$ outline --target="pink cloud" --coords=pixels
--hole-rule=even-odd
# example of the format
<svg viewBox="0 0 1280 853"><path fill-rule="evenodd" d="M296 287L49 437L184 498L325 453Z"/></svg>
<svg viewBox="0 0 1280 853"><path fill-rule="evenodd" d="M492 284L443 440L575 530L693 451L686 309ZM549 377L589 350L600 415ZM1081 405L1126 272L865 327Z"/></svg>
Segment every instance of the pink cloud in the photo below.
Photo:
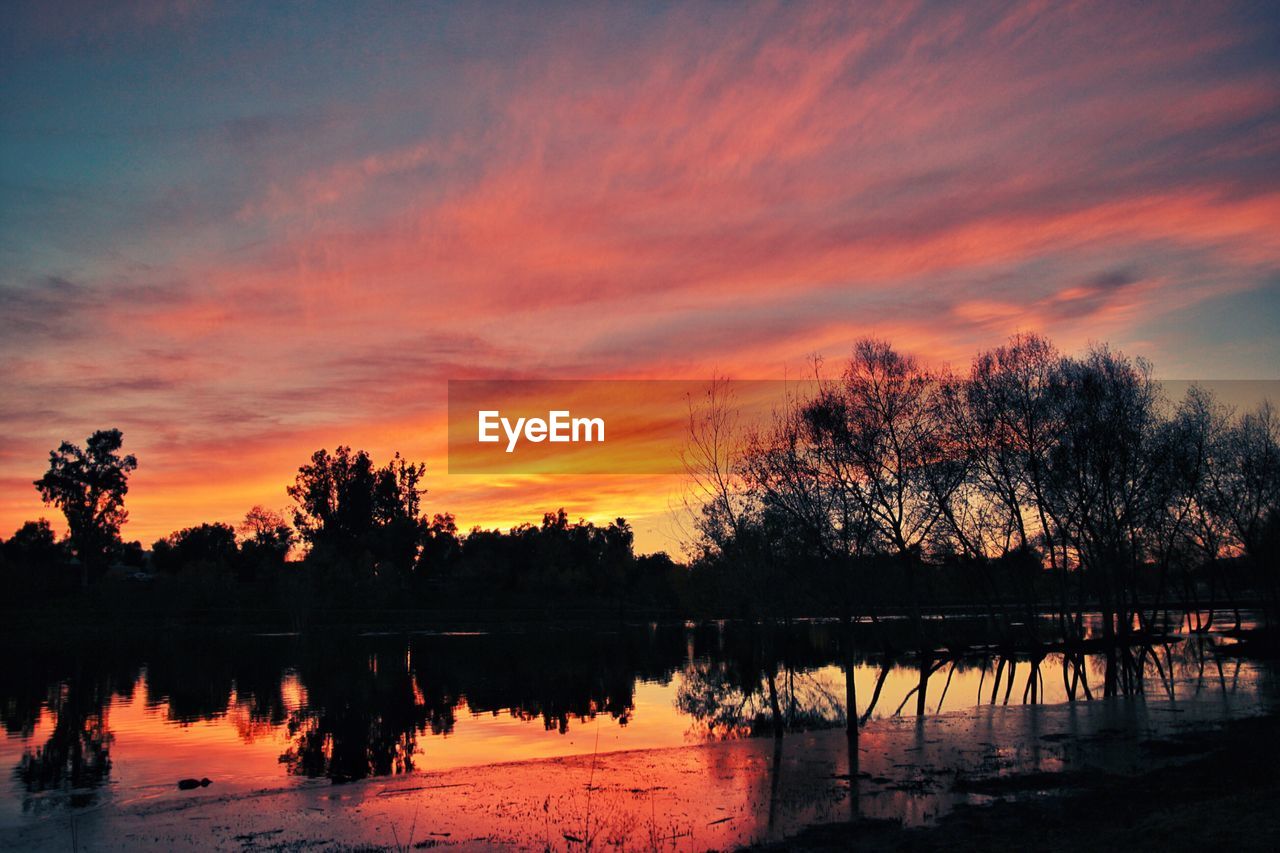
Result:
<svg viewBox="0 0 1280 853"><path fill-rule="evenodd" d="M1043 329L1070 349L1102 334L1138 340L1139 327L1260 286L1280 263L1280 187L1272 167L1280 150L1280 76L1274 62L1240 60L1254 38L1225 11L1192 4L1161 9L1081 3L966 9L900 4L876 9L853 6L664 7L619 40L601 10L545 22L508 11L485 26L522 35L512 57L452 56L449 93L407 79L397 88L315 107L334 120L303 122L283 150L238 145L230 173L209 145L184 164L210 185L225 177L235 190L177 224L152 219L117 240L123 251L89 254L70 270L42 270L47 284L4 291L24 344L0 349L15 376L7 421L18 450L0 457L0 522L11 527L39 509L23 492L55 437L81 439L93 425L121 424L142 458L132 526L143 539L250 503L278 501L291 470L315 447L342 441L440 459L443 381L468 375L595 375L687 378L716 371L775 377L800 372L815 351L840 359L855 336L875 332L934 361L959 361L1017 329ZM432 487L459 509L463 524L560 506L554 482L511 487L442 481ZM565 489L590 511L622 513L656 502L646 487L597 482ZM1114 271L1130 271L1133 281L1109 286Z"/></svg>

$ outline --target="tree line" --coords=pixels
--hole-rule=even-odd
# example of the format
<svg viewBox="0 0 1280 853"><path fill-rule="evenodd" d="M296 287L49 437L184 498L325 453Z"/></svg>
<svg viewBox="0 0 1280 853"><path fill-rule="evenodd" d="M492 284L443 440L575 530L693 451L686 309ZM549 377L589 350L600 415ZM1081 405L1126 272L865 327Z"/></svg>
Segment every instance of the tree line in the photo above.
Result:
<svg viewBox="0 0 1280 853"><path fill-rule="evenodd" d="M946 639L923 613L942 604L966 603L985 612L1001 643L1041 653L1065 647L1064 677L1082 678L1085 651L1096 645L1120 650L1105 679L1108 693L1141 668L1141 655L1124 663L1134 643L1170 630L1169 615L1184 615L1194 629L1206 629L1224 606L1240 627L1239 606L1246 596L1273 621L1280 609L1276 551L1280 540L1280 422L1268 401L1248 413L1234 414L1199 386L1177 401L1165 400L1148 363L1097 345L1078 357L1063 356L1044 336L1020 333L1005 345L977 354L966 373L931 369L882 340L860 339L836 376L816 362L812 381L787 396L764 425L746 425L735 404L731 382L717 382L691 407L686 465L693 486L700 566L745 613L769 620L799 615L817 600L833 602L847 621L897 610L911 615L924 674Z"/></svg>
<svg viewBox="0 0 1280 853"><path fill-rule="evenodd" d="M83 448L64 441L34 487L66 517L68 535L59 542L47 520L26 523L0 549L6 585L16 600L74 594L114 575L167 590L179 608L210 609L242 602L295 614L356 608L566 608L775 619L817 614L874 620L891 610L911 615L923 653L943 641L923 615L944 605L964 605L987 614L1002 643L1024 647L1116 645L1169 630L1169 613L1181 613L1202 629L1225 613L1238 625L1242 603L1264 604L1270 619L1280 610L1275 555L1280 528L1280 424L1270 404L1236 414L1195 386L1178 402L1164 399L1147 363L1098 345L1079 357L1063 356L1041 335L1023 334L974 358L967 371L932 370L884 341L862 339L836 375L815 363L814 381L786 396L766 425L743 427L732 401L732 383L714 382L691 409L686 459L697 535L687 565L663 555L636 555L629 523L571 522L564 510L507 530L459 531L453 515L424 511L425 466L395 455L381 466L363 449L318 450L297 470L286 513L254 506L239 524L209 523L173 532L147 548L121 538L129 476L138 467L119 430L96 431Z"/></svg>
<svg viewBox="0 0 1280 853"><path fill-rule="evenodd" d="M137 458L122 453L123 435L114 429L95 432L83 448L66 441L50 454L49 470L34 484L48 504L63 510L69 532L60 541L47 519L27 522L0 548L0 569L14 605L131 587L129 594L112 596L109 603L130 608L145 601L168 613L250 607L285 612L296 620L313 613L349 610L428 608L483 611L487 608L642 610L669 612L676 608L683 569L664 554L636 555L630 525L622 517L605 525L570 520L564 509L545 514L540 524L524 524L505 530L475 528L462 534L450 513L426 514L423 508L425 465L395 456L378 466L367 452L344 446L314 452L285 491L294 503L287 513L255 505L236 526L216 521L178 530L144 548L140 542L123 542L120 529L129 517L124 504Z"/></svg>

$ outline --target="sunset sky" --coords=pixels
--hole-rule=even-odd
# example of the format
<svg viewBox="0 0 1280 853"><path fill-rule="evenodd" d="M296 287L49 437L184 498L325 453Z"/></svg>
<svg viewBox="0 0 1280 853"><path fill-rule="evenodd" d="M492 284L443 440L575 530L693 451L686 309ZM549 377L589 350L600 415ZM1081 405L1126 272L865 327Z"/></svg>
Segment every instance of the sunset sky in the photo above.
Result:
<svg viewBox="0 0 1280 853"><path fill-rule="evenodd" d="M801 372L812 353L839 360L857 336L874 332L936 364L964 366L972 353L1028 328L1046 332L1067 352L1099 340L1152 359L1159 377L1280 379L1280 14L1273 3L791 4L260 4L148 1L104 4L6 3L0 35L0 536L49 510L32 487L58 442L117 425L138 461L124 536L146 542L199 521L237 521L252 504L287 507L285 486L313 449L344 444L428 461L427 512L455 511L461 526L518 523L563 505L573 517L633 519L641 548L674 547L668 510L680 487L666 477L492 478L445 476L445 382L471 378L780 378Z"/></svg>

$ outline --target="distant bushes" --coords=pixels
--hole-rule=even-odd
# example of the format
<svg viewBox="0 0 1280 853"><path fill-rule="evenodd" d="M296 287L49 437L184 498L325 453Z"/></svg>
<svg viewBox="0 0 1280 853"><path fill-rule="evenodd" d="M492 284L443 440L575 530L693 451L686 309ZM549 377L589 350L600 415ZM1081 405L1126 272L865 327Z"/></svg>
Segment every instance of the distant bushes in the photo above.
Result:
<svg viewBox="0 0 1280 853"><path fill-rule="evenodd" d="M31 598L64 594L79 585L79 578L71 574L71 553L66 541L58 541L48 520L26 521L0 548L0 577L11 601L20 602Z"/></svg>
<svg viewBox="0 0 1280 853"><path fill-rule="evenodd" d="M379 467L366 452L339 446L335 452L318 451L303 465L288 492L295 500L292 524L279 512L256 505L236 527L220 522L199 524L160 538L145 555L140 545L115 542L91 588L94 600L124 611L143 609L174 615L208 611L273 612L296 623L320 614L348 611L427 609L480 612L496 608L562 612L575 609L671 613L684 610L687 571L664 554L636 556L631 528L623 518L602 526L582 520L571 522L564 510L546 514L540 524L523 524L507 530L474 529L460 534L452 514L424 515L421 508L424 467L396 457ZM25 524L3 547L4 571L24 602L75 592L81 581L71 539L57 540L47 520Z"/></svg>
<svg viewBox="0 0 1280 853"><path fill-rule="evenodd" d="M228 524L214 523L183 529L157 541L152 545L151 564L155 571L175 576L181 571L232 572L240 555L233 528Z"/></svg>

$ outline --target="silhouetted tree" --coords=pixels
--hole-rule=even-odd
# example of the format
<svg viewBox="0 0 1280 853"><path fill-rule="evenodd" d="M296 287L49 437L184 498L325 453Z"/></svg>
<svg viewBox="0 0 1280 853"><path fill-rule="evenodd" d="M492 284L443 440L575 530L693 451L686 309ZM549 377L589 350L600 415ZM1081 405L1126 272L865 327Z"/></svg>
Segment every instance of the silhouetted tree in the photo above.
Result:
<svg viewBox="0 0 1280 853"><path fill-rule="evenodd" d="M84 450L67 441L50 453L49 470L34 484L46 503L60 507L67 519L72 546L83 567L82 584L87 585L91 568L98 569L105 565L111 548L119 542L119 530L128 518L123 502L128 489L128 475L138 466L135 456L118 454L122 444L122 433L117 429L97 431L90 436Z"/></svg>
<svg viewBox="0 0 1280 853"><path fill-rule="evenodd" d="M1141 672L1171 578L1179 576L1189 617L1207 577L1211 611L1218 587L1234 602L1229 565L1240 563L1255 571L1254 587L1280 612L1280 579L1273 566L1280 515L1280 424L1269 405L1233 421L1204 389L1194 388L1170 411L1145 363L1098 346L1077 358L1063 357L1040 335L1018 334L1003 346L978 355L965 378L927 370L883 341L859 340L844 373L834 382L820 376L807 396L791 391L769 425L741 440L730 387L716 379L701 407L692 410L686 464L695 488L694 521L700 535L690 587L693 597L718 611L790 612L789 599L810 584L827 594L799 597L829 612L838 601L845 616L883 595L910 604L922 663L918 707L924 708L924 686L938 642L924 634L918 608L941 590L947 603L985 603L1003 648L1031 649L1033 668L1026 692L1035 701L1038 663L1049 646L1040 636L1042 608L1055 596L1067 695L1089 694L1084 656L1088 643L1100 641L1108 651L1106 691L1141 689ZM1101 638L1086 629L1086 613L1100 608Z"/></svg>
<svg viewBox="0 0 1280 853"><path fill-rule="evenodd" d="M1154 468L1146 502L1145 537L1140 546L1157 572L1154 590L1143 590L1152 594L1150 615L1139 611L1144 627L1152 627L1164 605L1164 596L1172 574L1180 575L1185 596L1192 581L1193 570L1211 553L1210 560L1216 561L1221 553L1221 537L1207 514L1204 500L1213 445L1218 441L1223 423L1221 409L1204 389L1192 385L1170 418L1162 419L1157 425L1152 440Z"/></svg>
<svg viewBox="0 0 1280 853"><path fill-rule="evenodd" d="M1280 420L1269 401L1241 417L1223 435L1217 456L1209 474L1210 501L1223 529L1254 571L1260 590L1267 594L1272 617L1280 613L1280 583L1277 578L1277 567L1264 559L1264 554L1274 539L1276 518L1280 511Z"/></svg>
<svg viewBox="0 0 1280 853"><path fill-rule="evenodd" d="M681 455L683 466L691 484L693 520L700 537L700 548L715 552L734 539L744 539L745 527L752 523L760 508L744 477L745 438L733 390L725 379L712 379L702 399L690 401L687 443Z"/></svg>
<svg viewBox="0 0 1280 853"><path fill-rule="evenodd" d="M833 451L847 456L857 473L868 518L886 548L901 555L919 555L941 517L938 498L927 473L941 453L943 436L932 398L934 379L913 357L896 352L887 342L867 339L857 342L834 399L832 415L840 417L827 427L827 440L839 446Z"/></svg>
<svg viewBox="0 0 1280 853"><path fill-rule="evenodd" d="M394 587L403 586L417 561L427 525L421 513L422 480L426 465L409 463L398 454L385 466L377 468L368 453L340 445L332 455L324 450L315 451L309 463L300 467L295 483L287 491L295 502L294 525L302 538L312 547L306 562L327 576L321 580L333 595L349 584L379 581L389 595Z"/></svg>
<svg viewBox="0 0 1280 853"><path fill-rule="evenodd" d="M1062 638L1079 638L1083 629L1069 617L1068 557L1053 506L1046 499L1047 457L1060 431L1059 408L1050 392L1063 360L1050 341L1033 333L1019 333L1002 346L975 356L965 380L950 380L942 385L940 417L955 455L967 462L965 475L942 506L949 535L943 547L956 552L984 590L985 601L1003 643L1013 642L1015 629L1033 646L1040 644L1038 610L1040 606L1042 555L1047 555L1050 568L1059 581L1059 633ZM1020 604L1020 620L1010 620L1007 608ZM1083 666L1083 658L1071 658L1072 665Z"/></svg>
<svg viewBox="0 0 1280 853"><path fill-rule="evenodd" d="M156 570L172 574L188 569L229 570L235 563L238 553L233 527L222 523L207 523L177 531L154 543L152 549L152 564Z"/></svg>
<svg viewBox="0 0 1280 853"><path fill-rule="evenodd" d="M257 505L250 509L237 529L241 542L240 577L244 580L254 580L264 575L278 573L283 567L293 544L294 532L281 513Z"/></svg>
<svg viewBox="0 0 1280 853"><path fill-rule="evenodd" d="M461 552L461 544L454 514L449 513L434 515L427 527L419 560L424 575L434 580L442 579L450 573Z"/></svg>
<svg viewBox="0 0 1280 853"><path fill-rule="evenodd" d="M255 505L247 513L237 528L237 532L244 542L251 542L267 547L278 548L290 546L294 533L282 513L268 509L260 505Z"/></svg>
<svg viewBox="0 0 1280 853"><path fill-rule="evenodd" d="M3 552L6 561L34 567L46 564L52 565L64 559L66 555L65 548L57 540L49 521L43 518L36 521L27 521L4 543Z"/></svg>
<svg viewBox="0 0 1280 853"><path fill-rule="evenodd" d="M1052 393L1059 409L1060 427L1049 457L1047 497L1085 576L1101 606L1103 637L1108 641L1128 635L1136 609L1132 582L1145 554L1137 546L1144 533L1149 499L1157 471L1154 441L1157 423L1157 390L1151 379L1149 365L1096 346L1082 360L1065 359L1056 377ZM1115 671L1108 667L1106 691L1116 690Z"/></svg>
<svg viewBox="0 0 1280 853"><path fill-rule="evenodd" d="M301 466L294 485L287 490L297 505L294 511L294 525L305 540L313 544L325 540L341 542L359 541L379 525L402 519L418 520L423 491L420 484L426 465L408 463L397 454L390 464L380 469L376 468L369 454L363 450L354 452L347 446L339 446L332 455L322 449L314 453L309 464Z"/></svg>
<svg viewBox="0 0 1280 853"><path fill-rule="evenodd" d="M1193 481L1189 492L1185 521L1179 532L1188 549L1180 561L1180 594L1193 628L1207 630L1212 624L1217 588L1220 581L1230 601L1235 598L1225 574L1221 570L1220 560L1231 546L1230 532L1220 521L1221 508L1216 499L1216 487L1220 484L1219 469L1224 463L1223 455L1227 449L1226 437L1231 427L1230 413L1205 390L1192 386L1176 414L1182 436L1180 452L1182 466ZM1209 614L1206 621L1202 621L1196 570L1201 565L1207 570L1209 587ZM1235 605L1236 619L1239 624L1239 608ZM1200 555L1199 561L1191 555L1192 550Z"/></svg>
<svg viewBox="0 0 1280 853"><path fill-rule="evenodd" d="M857 736L856 681L853 676L855 618L873 611L867 584L860 577L864 557L875 532L855 459L850 452L844 402L839 387L821 379L820 362L814 361L818 392L810 400L791 393L775 413L772 425L753 434L746 457L746 478L762 506L762 533L772 541L772 563L784 571L775 588L784 599L789 594L811 602L835 600L845 630L845 696L847 732L852 738Z"/></svg>
<svg viewBox="0 0 1280 853"><path fill-rule="evenodd" d="M15 603L25 595L57 590L65 583L70 552L65 542L58 542L48 520L26 521L0 548L0 583L8 593L10 602Z"/></svg>

